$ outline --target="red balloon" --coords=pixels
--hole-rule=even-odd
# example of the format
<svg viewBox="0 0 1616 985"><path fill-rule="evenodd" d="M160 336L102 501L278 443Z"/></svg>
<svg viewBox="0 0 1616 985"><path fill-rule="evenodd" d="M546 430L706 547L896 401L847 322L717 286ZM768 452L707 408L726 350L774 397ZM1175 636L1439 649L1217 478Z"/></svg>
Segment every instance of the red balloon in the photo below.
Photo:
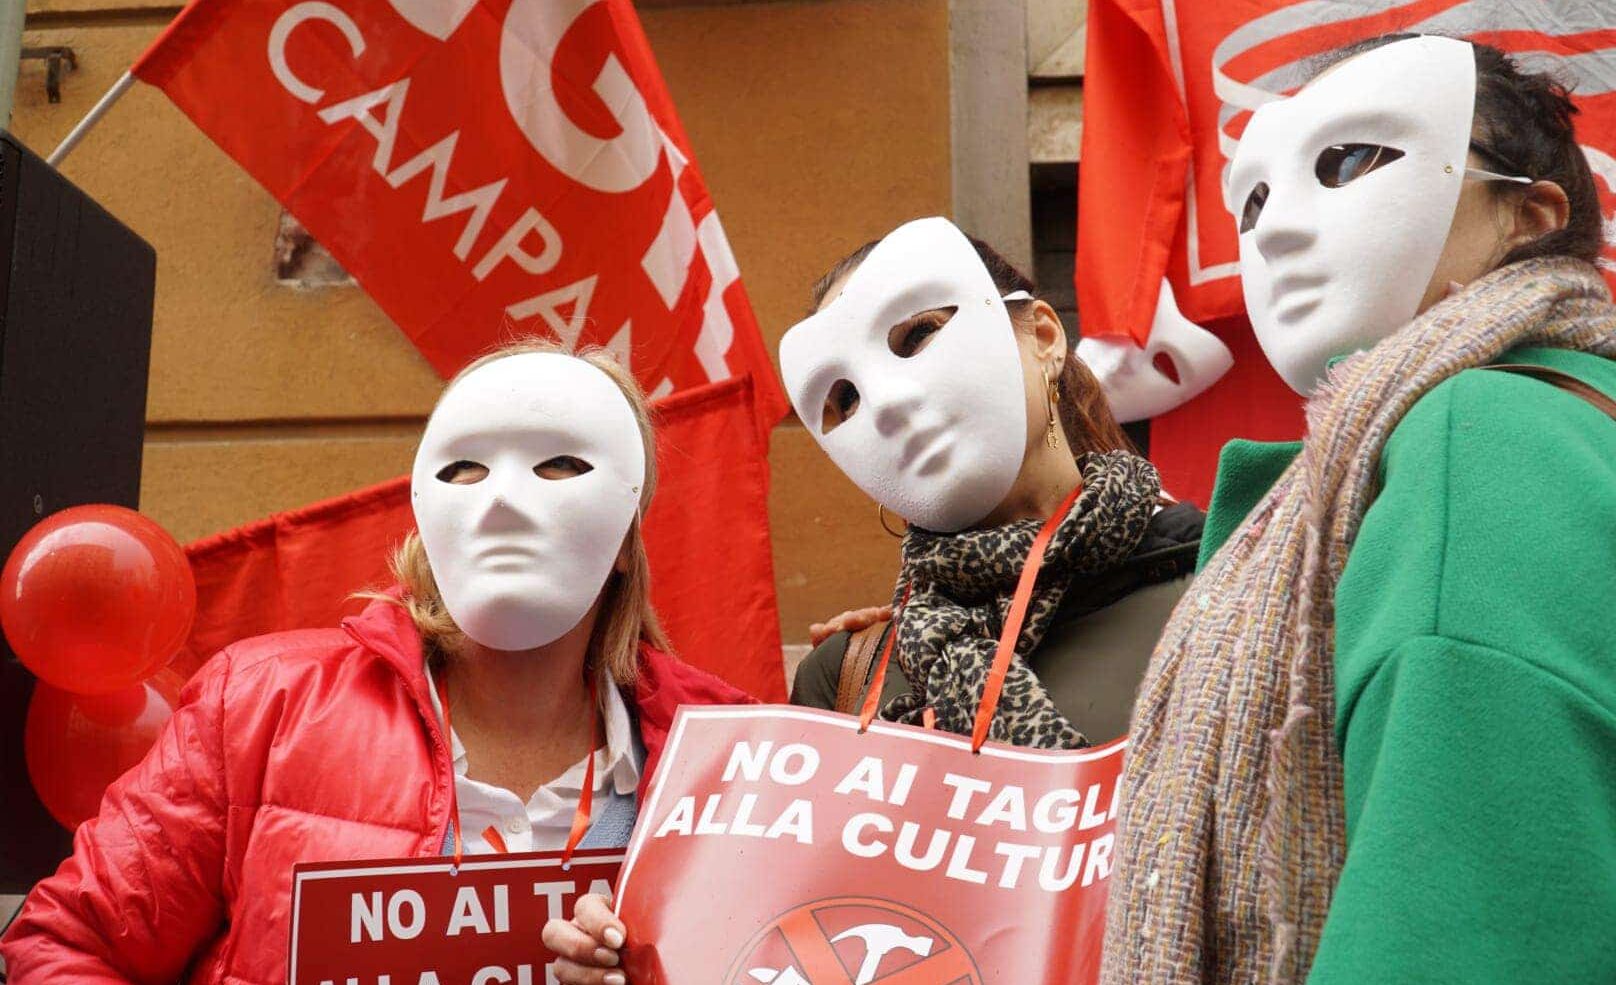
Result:
<svg viewBox="0 0 1616 985"><path fill-rule="evenodd" d="M27 771L42 804L69 831L96 815L107 786L145 757L171 715L183 683L177 674L162 670L147 682L107 695L92 696L76 695L40 682L33 693L27 716L24 740Z"/></svg>
<svg viewBox="0 0 1616 985"><path fill-rule="evenodd" d="M0 573L0 625L15 654L44 682L76 694L103 694L130 689L166 665L188 638L196 607L196 585L187 558L177 542L155 522L134 511L110 504L68 508L35 525L19 542Z"/></svg>

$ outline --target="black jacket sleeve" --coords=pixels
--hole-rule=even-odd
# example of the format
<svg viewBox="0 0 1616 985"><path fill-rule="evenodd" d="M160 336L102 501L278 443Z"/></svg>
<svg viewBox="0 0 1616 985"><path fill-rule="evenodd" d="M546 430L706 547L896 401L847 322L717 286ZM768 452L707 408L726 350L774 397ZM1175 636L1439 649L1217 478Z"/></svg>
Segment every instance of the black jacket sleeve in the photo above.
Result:
<svg viewBox="0 0 1616 985"><path fill-rule="evenodd" d="M790 698L791 704L826 710L835 710L839 681L850 638L850 633L840 632L829 637L805 657L796 672Z"/></svg>

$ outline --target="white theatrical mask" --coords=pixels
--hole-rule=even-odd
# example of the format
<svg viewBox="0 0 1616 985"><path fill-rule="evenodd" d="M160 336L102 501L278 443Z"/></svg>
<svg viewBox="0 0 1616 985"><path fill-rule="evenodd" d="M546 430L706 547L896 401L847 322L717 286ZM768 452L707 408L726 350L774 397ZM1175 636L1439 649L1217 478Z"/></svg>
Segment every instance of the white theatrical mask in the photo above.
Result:
<svg viewBox="0 0 1616 985"><path fill-rule="evenodd" d="M1306 395L1319 383L1330 359L1371 347L1413 319L1444 247L1455 212L1465 171L1474 107L1475 73L1473 48L1465 41L1421 36L1384 45L1339 64L1292 96L1256 109L1231 163L1228 200L1239 224L1240 264L1245 302L1258 342L1281 377L1295 390Z"/></svg>
<svg viewBox="0 0 1616 985"><path fill-rule="evenodd" d="M620 389L604 372L582 360L559 353L526 353L497 359L466 374L446 391L426 426L412 471L412 504L419 534L449 614L473 641L495 650L523 650L551 643L578 625L602 590L638 509L645 471L644 447L633 409ZM488 470L479 481L461 485L448 481L459 463L470 463ZM547 473L567 473L562 478L544 478L536 470L547 463Z"/></svg>
<svg viewBox="0 0 1616 985"><path fill-rule="evenodd" d="M1163 278L1147 344L1142 349L1131 338L1085 337L1076 345L1076 352L1098 379L1117 422L1128 423L1154 418L1192 400L1222 378L1233 365L1233 354L1219 338L1185 317L1179 309L1168 279ZM1156 366L1158 357L1169 358L1177 375L1176 381Z"/></svg>
<svg viewBox="0 0 1616 985"><path fill-rule="evenodd" d="M793 404L809 431L837 466L872 498L918 527L937 532L956 532L984 519L1006 496L1021 468L1028 438L1023 370L1011 320L996 285L967 238L949 220L934 217L910 222L887 235L847 279L840 294L818 312L791 328L780 341L781 371ZM950 308L955 312L922 349L906 357L897 354L889 337L893 328L923 312ZM837 384L850 384L857 399L851 413L827 432L823 426L825 401Z"/></svg>

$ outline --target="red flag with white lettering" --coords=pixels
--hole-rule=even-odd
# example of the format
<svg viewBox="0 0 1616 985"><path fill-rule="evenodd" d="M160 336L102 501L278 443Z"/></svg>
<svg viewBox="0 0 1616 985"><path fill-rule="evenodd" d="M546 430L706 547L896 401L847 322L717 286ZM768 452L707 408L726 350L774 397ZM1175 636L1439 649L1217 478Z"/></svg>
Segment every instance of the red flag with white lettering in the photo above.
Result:
<svg viewBox="0 0 1616 985"><path fill-rule="evenodd" d="M541 331L572 345L596 344L618 353L653 397L747 373L755 379L758 425L763 436L786 409L723 231L633 7L620 0L194 0L135 65L134 75L160 88L217 143L280 200L347 269L445 377L515 332Z"/></svg>
<svg viewBox="0 0 1616 985"><path fill-rule="evenodd" d="M1397 31L1446 34L1500 47L1534 70L1548 69L1574 88L1578 131L1609 216L1616 211L1616 14L1585 0L1378 0L1372 4L1250 0L1239 3L1187 3L1164 0L1090 0L1076 279L1085 334L1131 338L1142 345L1149 336L1161 278L1168 277L1182 313L1219 334L1236 354L1236 369L1204 394L1153 421L1150 451L1177 494L1204 500L1217 447L1231 437L1299 437L1303 424L1298 402L1266 365L1241 365L1262 359L1244 315L1239 277L1237 228L1223 196L1223 173L1253 108L1276 95L1292 92L1309 77L1316 56L1358 40ZM1616 284L1616 252L1608 251L1604 266Z"/></svg>

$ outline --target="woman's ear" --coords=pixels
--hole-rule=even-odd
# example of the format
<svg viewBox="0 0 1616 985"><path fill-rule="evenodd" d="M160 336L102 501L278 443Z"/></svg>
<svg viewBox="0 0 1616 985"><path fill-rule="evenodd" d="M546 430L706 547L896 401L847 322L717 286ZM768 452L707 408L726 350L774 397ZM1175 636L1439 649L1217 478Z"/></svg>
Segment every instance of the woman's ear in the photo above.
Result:
<svg viewBox="0 0 1616 985"><path fill-rule="evenodd" d="M1030 325L1035 346L1035 354L1040 362L1051 362L1056 376L1062 371L1069 347L1069 343L1064 326L1055 310L1045 301L1035 299L1030 308Z"/></svg>
<svg viewBox="0 0 1616 985"><path fill-rule="evenodd" d="M1558 183L1541 179L1525 187L1522 194L1508 197L1513 202L1507 221L1504 251L1505 255L1546 235L1566 227L1569 221L1570 206L1567 194Z"/></svg>

